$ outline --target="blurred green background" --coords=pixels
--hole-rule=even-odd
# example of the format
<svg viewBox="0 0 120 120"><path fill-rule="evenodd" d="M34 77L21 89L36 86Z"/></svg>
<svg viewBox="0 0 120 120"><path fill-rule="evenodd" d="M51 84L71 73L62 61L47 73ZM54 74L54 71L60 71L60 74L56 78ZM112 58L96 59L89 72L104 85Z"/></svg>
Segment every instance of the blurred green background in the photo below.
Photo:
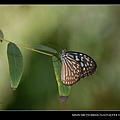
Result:
<svg viewBox="0 0 120 120"><path fill-rule="evenodd" d="M83 79L72 87L72 90L68 100L68 102L62 103L60 102L59 97L58 90L52 63L51 57L30 51L23 48L19 47L23 54L24 60L24 70L22 79L18 88L16 91L11 90L10 85L10 80L8 64L6 51L7 49L7 42L0 43L0 109L3 110L119 110L120 108L120 45L120 6L104 5L83 5L69 6L65 5L63 6L35 5L27 5L5 6L0 5L0 28L3 32L6 39L19 44L33 48L32 46L42 44L51 47L55 49L61 53L61 48L52 44L47 43L49 42L53 42L62 46L67 50L73 51L77 51L85 53L92 57L96 61L97 65L97 70L94 75Z"/></svg>

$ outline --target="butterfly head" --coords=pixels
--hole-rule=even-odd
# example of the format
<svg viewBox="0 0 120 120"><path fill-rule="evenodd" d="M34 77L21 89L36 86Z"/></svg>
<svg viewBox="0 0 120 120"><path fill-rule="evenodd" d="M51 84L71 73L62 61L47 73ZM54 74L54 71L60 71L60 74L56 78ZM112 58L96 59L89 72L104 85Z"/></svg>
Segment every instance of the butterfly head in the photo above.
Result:
<svg viewBox="0 0 120 120"><path fill-rule="evenodd" d="M66 57L66 50L64 49L62 49L62 52L61 59L65 57Z"/></svg>

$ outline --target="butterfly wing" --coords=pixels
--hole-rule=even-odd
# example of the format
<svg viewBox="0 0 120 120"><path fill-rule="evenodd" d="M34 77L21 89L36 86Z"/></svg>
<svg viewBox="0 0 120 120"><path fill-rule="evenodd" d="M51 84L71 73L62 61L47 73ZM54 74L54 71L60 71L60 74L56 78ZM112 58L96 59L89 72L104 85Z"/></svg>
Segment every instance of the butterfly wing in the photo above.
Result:
<svg viewBox="0 0 120 120"><path fill-rule="evenodd" d="M70 52L66 52L66 54L64 58L62 58L62 62L61 75L61 79L63 83L63 84L68 85L72 85L79 81L80 79L88 76L93 74L95 71L97 67L97 66L94 60L89 56L83 53L76 52L72 52L68 51Z"/></svg>
<svg viewBox="0 0 120 120"><path fill-rule="evenodd" d="M61 79L63 83L63 84L68 85L72 85L76 83L78 80L79 82L79 80L81 73L81 68L79 63L75 60L69 57L66 57L62 59L62 63L61 74Z"/></svg>
<svg viewBox="0 0 120 120"><path fill-rule="evenodd" d="M75 60L78 61L81 67L82 71L81 78L83 78L93 74L96 70L97 66L95 61L89 56L83 53L75 52L68 52L68 56L73 55Z"/></svg>

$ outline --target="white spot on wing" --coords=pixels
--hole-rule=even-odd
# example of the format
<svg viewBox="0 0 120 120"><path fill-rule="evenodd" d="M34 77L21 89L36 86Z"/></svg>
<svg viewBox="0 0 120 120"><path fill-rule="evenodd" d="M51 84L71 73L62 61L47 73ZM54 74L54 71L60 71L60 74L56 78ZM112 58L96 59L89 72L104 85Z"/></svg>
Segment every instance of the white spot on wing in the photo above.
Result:
<svg viewBox="0 0 120 120"><path fill-rule="evenodd" d="M83 62L80 62L81 66L83 67L84 66Z"/></svg>
<svg viewBox="0 0 120 120"><path fill-rule="evenodd" d="M84 66L83 71L85 71L85 67Z"/></svg>
<svg viewBox="0 0 120 120"><path fill-rule="evenodd" d="M86 58L86 55L83 56Z"/></svg>
<svg viewBox="0 0 120 120"><path fill-rule="evenodd" d="M89 61L89 58L86 58L87 61Z"/></svg>
<svg viewBox="0 0 120 120"><path fill-rule="evenodd" d="M81 61L83 61L83 57L81 57Z"/></svg>
<svg viewBox="0 0 120 120"><path fill-rule="evenodd" d="M89 65L92 66L92 64Z"/></svg>
<svg viewBox="0 0 120 120"><path fill-rule="evenodd" d="M88 67L89 65L89 63L87 62Z"/></svg>

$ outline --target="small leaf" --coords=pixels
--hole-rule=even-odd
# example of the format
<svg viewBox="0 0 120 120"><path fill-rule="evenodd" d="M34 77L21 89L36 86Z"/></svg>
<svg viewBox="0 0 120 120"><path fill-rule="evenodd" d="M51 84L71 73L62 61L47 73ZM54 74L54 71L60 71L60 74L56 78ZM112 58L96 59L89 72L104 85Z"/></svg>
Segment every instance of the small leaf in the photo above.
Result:
<svg viewBox="0 0 120 120"><path fill-rule="evenodd" d="M0 29L0 38L4 39L4 35L2 31ZM3 40L0 39L1 43Z"/></svg>
<svg viewBox="0 0 120 120"><path fill-rule="evenodd" d="M11 87L14 91L18 86L22 76L23 70L23 59L22 54L20 50L15 44L10 42L8 45L7 50L8 61L9 65L10 76L11 80L10 78Z"/></svg>
<svg viewBox="0 0 120 120"><path fill-rule="evenodd" d="M42 45L37 45L33 47L35 48L33 49L41 51L48 53L52 55L54 55L58 52L57 51L49 47Z"/></svg>
<svg viewBox="0 0 120 120"><path fill-rule="evenodd" d="M71 90L71 86L67 86L62 83L61 78L61 64L60 60L57 60L59 59L55 56L52 56L53 65L56 78L58 86L58 89L61 103L62 102L66 102L68 100L68 96L70 95Z"/></svg>

